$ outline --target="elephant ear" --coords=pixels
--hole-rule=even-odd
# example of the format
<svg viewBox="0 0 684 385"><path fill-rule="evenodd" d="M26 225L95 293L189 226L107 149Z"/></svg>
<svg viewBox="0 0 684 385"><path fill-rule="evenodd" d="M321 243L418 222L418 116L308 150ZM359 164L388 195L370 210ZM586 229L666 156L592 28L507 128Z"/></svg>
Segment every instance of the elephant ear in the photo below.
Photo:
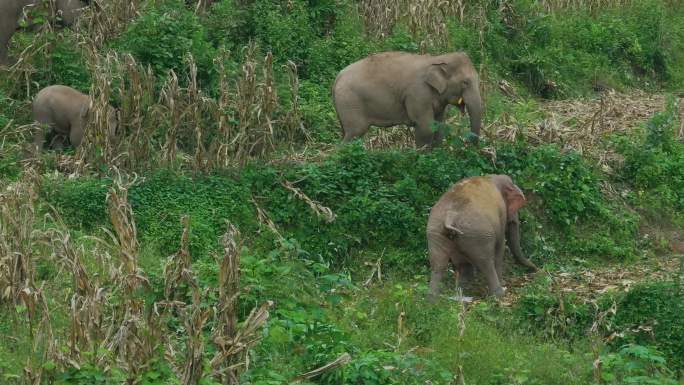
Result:
<svg viewBox="0 0 684 385"><path fill-rule="evenodd" d="M426 79L426 83L436 90L439 94L443 94L447 87L447 74L444 68L445 63L441 63L437 64L431 64L427 72Z"/></svg>
<svg viewBox="0 0 684 385"><path fill-rule="evenodd" d="M516 214L518 210L526 204L526 200L522 191L517 185L512 183L504 187L503 193L507 208L507 214L508 218L512 218Z"/></svg>

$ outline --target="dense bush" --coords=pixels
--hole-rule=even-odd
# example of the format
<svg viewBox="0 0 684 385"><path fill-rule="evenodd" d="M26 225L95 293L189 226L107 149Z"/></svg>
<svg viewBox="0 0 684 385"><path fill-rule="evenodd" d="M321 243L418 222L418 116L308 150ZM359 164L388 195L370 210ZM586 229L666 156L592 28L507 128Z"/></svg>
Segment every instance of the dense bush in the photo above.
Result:
<svg viewBox="0 0 684 385"><path fill-rule="evenodd" d="M624 333L618 342L629 342L641 345L653 345L666 356L673 368L684 370L684 326L681 321L681 316L684 312L684 287L678 282L660 282L656 283L639 285L620 298L617 307L618 311L613 319L614 326Z"/></svg>
<svg viewBox="0 0 684 385"><path fill-rule="evenodd" d="M166 76L169 70L173 70L176 74L183 75L187 73L187 55L191 54L197 65L200 80L208 81L213 71L213 60L215 53L207 38L207 34L198 17L191 11L185 8L181 0L166 0L157 5L148 7L140 17L133 21L124 34L113 43L114 48L131 53L140 62L151 67L157 75Z"/></svg>
<svg viewBox="0 0 684 385"><path fill-rule="evenodd" d="M431 205L454 183L464 177L494 173L508 173L527 192L530 206L522 211L524 249L538 262L560 261L565 256L587 255L620 260L635 255L635 234L638 223L634 216L606 201L599 189L600 178L577 154L561 152L555 145L532 148L522 144L500 146L496 163L480 153L478 147L458 145L454 150L443 148L427 153L412 151L367 151L358 143L342 147L323 162L277 167L253 164L241 170L239 177L227 175L183 177L170 172L157 172L132 189L130 195L141 236L166 256L177 250L181 214L189 214L191 223L190 243L193 255L200 257L217 247L216 239L224 230L224 219L249 232L262 227L257 219L253 198L283 232L284 237L297 243L305 255L340 265L356 265L359 253L388 251L387 263L407 272L426 264L424 228ZM106 183L92 180L66 182L50 193L50 199L62 212L70 223L93 229L106 223L104 200ZM285 180L298 182L295 186L313 200L331 209L337 217L333 223L327 223L281 185ZM254 245L269 250L274 239L267 230L252 239Z"/></svg>
<svg viewBox="0 0 684 385"><path fill-rule="evenodd" d="M682 30L675 27L681 17L661 1L634 2L631 6L605 10L596 15L589 16L584 12L568 12L561 14L545 14L539 1L522 0L513 2L508 9L489 8L484 40L485 54L499 71L512 75L526 85L535 93L545 96L573 95L584 92L596 81L614 86L639 84L645 81L675 82L680 84L682 77L681 65L674 64L681 61ZM460 44L473 52L479 50L467 28L455 27L451 30L454 37L465 41Z"/></svg>

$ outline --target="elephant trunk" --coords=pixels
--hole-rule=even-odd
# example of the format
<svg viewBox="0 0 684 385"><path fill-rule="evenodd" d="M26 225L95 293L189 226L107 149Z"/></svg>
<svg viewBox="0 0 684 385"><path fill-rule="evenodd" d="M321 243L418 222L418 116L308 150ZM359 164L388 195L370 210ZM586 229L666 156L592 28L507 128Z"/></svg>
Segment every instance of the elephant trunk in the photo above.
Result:
<svg viewBox="0 0 684 385"><path fill-rule="evenodd" d="M473 89L468 91L463 95L464 103L465 103L470 120L471 132L478 137L480 136L480 132L482 120L482 103L478 87L474 87Z"/></svg>
<svg viewBox="0 0 684 385"><path fill-rule="evenodd" d="M532 271L536 271L539 269L532 262L523 255L520 245L520 223L518 219L516 214L514 219L508 222L507 227L506 242L512 254L517 262L522 265L528 267Z"/></svg>

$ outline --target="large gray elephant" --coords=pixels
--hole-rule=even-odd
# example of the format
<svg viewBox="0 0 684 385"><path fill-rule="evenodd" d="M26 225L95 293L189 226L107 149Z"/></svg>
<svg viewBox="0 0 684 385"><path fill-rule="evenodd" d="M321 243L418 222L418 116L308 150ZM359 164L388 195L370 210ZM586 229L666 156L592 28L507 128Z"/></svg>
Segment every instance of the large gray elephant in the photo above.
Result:
<svg viewBox="0 0 684 385"><path fill-rule="evenodd" d="M64 146L68 139L73 147L78 147L82 140L88 119L91 101L90 97L70 87L59 85L52 85L41 90L34 99L32 107L33 117L35 121L49 128L53 135L52 146L59 149ZM116 134L118 124L117 113L110 105L108 125L108 135L113 139ZM38 151L42 150L45 139L45 132L41 129L34 135L34 144Z"/></svg>
<svg viewBox="0 0 684 385"><path fill-rule="evenodd" d="M451 187L432 208L427 225L427 239L430 258L431 272L430 288L432 301L439 295L441 281L450 261L459 272L460 284L466 283L473 276L473 264L485 275L491 293L500 298L505 293L501 285L503 264L504 242L506 242L516 261L534 271L539 270L531 261L524 257L520 245L520 236L518 211L526 202L523 192L508 175L490 175L463 179Z"/></svg>
<svg viewBox="0 0 684 385"><path fill-rule="evenodd" d="M10 40L19 26L18 22L24 7L37 4L44 0L0 0L0 64L5 64L8 60L8 48ZM65 25L73 25L80 9L87 5L81 0L55 0L56 9Z"/></svg>
<svg viewBox="0 0 684 385"><path fill-rule="evenodd" d="M445 117L445 111L448 104L458 105L463 113L467 109L470 119L472 133L479 137L482 115L482 103L479 90L479 76L467 54L458 52L437 56L412 54L401 52L386 52L370 56L349 65L339 73L333 87L333 96L335 107L342 127L345 143L365 134L371 125L385 127L402 124L415 126L415 140L418 147L431 147L439 145L443 137L443 132L434 132L431 126L433 121L442 122Z"/></svg>

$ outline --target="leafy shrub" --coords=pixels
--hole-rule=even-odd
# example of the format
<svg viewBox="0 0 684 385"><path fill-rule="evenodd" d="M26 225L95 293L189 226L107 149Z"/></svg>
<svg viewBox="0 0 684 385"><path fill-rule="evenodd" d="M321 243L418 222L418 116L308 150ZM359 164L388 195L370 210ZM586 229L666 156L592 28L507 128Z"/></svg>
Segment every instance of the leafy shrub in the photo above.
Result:
<svg viewBox="0 0 684 385"><path fill-rule="evenodd" d="M657 350L643 346L637 345L629 344L620 348L617 353L609 353L602 355L601 359L603 366L603 370L601 374L602 379L607 384L637 384L660 385L673 385L682 384L675 377L671 370L666 366L666 361Z"/></svg>
<svg viewBox="0 0 684 385"><path fill-rule="evenodd" d="M200 80L208 81L213 71L213 63L214 51L207 39L206 33L197 16L185 7L180 0L166 0L159 5L148 8L140 17L132 22L124 33L114 42L114 46L121 50L129 52L143 64L150 65L157 75L164 77L170 69L177 74L183 75L187 73L186 54L191 53L197 65Z"/></svg>
<svg viewBox="0 0 684 385"><path fill-rule="evenodd" d="M253 11L254 16L255 33L263 47L271 51L278 60L291 60L301 66L309 55L310 43L315 37L315 32L304 1L293 1L286 5L268 0L262 0L255 3Z"/></svg>
<svg viewBox="0 0 684 385"><path fill-rule="evenodd" d="M572 151L562 152L557 145L551 144L527 150L522 150L523 159L518 156L517 162L522 162L525 168L520 171L519 183L522 187L531 191L542 199L545 210L556 224L569 225L597 214L601 211L603 201L599 187L599 177L582 158L577 152ZM502 163L507 164L506 159Z"/></svg>
<svg viewBox="0 0 684 385"><path fill-rule="evenodd" d="M672 282L661 282L636 286L621 298L618 303L617 312L613 320L614 325L625 334L620 341L642 345L653 345L666 356L673 368L684 369L684 327L681 321L681 314L684 314L684 290L680 283Z"/></svg>
<svg viewBox="0 0 684 385"><path fill-rule="evenodd" d="M624 136L617 139L617 148L624 155L625 159L620 171L619 180L632 187L634 191L629 196L633 202L643 209L651 210L651 214L663 214L676 220L682 220L680 213L684 211L684 149L684 143L676 139L676 132L679 128L677 103L674 98L668 98L666 110L656 114L648 121L640 134Z"/></svg>
<svg viewBox="0 0 684 385"><path fill-rule="evenodd" d="M248 41L250 36L254 33L253 25L249 21L249 12L245 7L241 6L234 0L222 0L214 3L203 22L206 30L208 39L217 47L223 46L231 50Z"/></svg>
<svg viewBox="0 0 684 385"><path fill-rule="evenodd" d="M42 190L46 196L47 200L57 208L58 208L67 225L71 227L81 228L91 231L107 224L109 216L107 214L106 200L107 190L112 181L108 180L82 179L65 182L52 181L48 188Z"/></svg>
<svg viewBox="0 0 684 385"><path fill-rule="evenodd" d="M306 71L305 75L309 80L314 81L326 88L328 98L334 81L339 71L348 65L368 55L374 51L374 44L366 39L363 33L363 28L352 7L343 5L344 14L337 17L335 28L329 36L320 37L311 43L311 48L306 61Z"/></svg>
<svg viewBox="0 0 684 385"><path fill-rule="evenodd" d="M584 11L568 11L548 15L538 1L521 0L509 3L509 8L489 7L486 17L482 46L478 45L480 39L469 32L480 27L454 25L449 28L453 47L465 47L475 59L484 53L494 68L506 75L511 75L524 84L534 93L546 97L571 96L589 91L595 80L626 85L647 84L656 81L675 81L681 85L681 63L680 50L682 31L676 27L679 13L671 11L671 6L659 0L636 2L629 6L601 9L591 15Z"/></svg>

